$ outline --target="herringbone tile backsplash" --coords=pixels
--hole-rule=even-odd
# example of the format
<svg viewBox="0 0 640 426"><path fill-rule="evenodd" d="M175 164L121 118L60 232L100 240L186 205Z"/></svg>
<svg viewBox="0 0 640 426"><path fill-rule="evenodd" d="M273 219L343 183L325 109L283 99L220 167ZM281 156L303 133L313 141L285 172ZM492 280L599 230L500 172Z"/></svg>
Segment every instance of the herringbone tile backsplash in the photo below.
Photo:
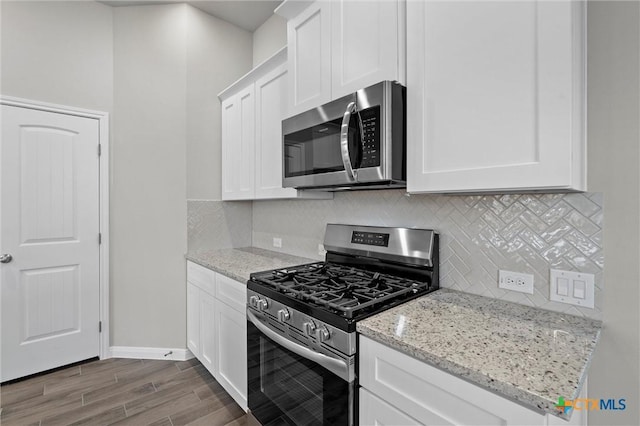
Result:
<svg viewBox="0 0 640 426"><path fill-rule="evenodd" d="M597 319L601 319L604 262L602 244L603 202L601 193L569 194L480 195L469 196L425 195L407 196L403 190L386 190L336 193L333 200L314 201L310 200L258 201L253 203L252 246L318 259L318 244L323 242L326 223L414 227L434 229L440 233L441 286L561 312ZM549 301L549 268L595 273L595 310ZM533 295L507 291L497 288L498 269L534 274L535 288ZM272 237L282 237L282 248L273 248Z"/></svg>

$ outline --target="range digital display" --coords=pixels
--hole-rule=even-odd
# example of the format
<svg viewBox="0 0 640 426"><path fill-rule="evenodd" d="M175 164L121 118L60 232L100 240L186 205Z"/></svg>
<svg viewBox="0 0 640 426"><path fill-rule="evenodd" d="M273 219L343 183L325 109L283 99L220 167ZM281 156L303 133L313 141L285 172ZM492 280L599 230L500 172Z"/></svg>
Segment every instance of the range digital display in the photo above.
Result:
<svg viewBox="0 0 640 426"><path fill-rule="evenodd" d="M388 247L389 239L389 234L381 233L364 232L358 231L353 231L352 234L351 243L384 247Z"/></svg>

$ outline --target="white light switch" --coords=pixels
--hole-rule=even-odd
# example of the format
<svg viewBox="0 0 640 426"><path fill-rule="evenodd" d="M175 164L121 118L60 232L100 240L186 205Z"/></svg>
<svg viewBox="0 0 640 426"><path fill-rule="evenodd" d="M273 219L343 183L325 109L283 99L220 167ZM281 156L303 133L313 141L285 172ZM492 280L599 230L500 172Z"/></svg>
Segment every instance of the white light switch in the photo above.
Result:
<svg viewBox="0 0 640 426"><path fill-rule="evenodd" d="M568 296L569 292L569 283L568 279L564 278L558 278L557 283L557 294L561 296Z"/></svg>
<svg viewBox="0 0 640 426"><path fill-rule="evenodd" d="M586 285L585 281L581 280L574 280L573 285L573 295L575 298L584 299L586 290Z"/></svg>
<svg viewBox="0 0 640 426"><path fill-rule="evenodd" d="M585 273L570 271L550 269L550 300L590 308L594 308L595 287L594 280L594 275Z"/></svg>

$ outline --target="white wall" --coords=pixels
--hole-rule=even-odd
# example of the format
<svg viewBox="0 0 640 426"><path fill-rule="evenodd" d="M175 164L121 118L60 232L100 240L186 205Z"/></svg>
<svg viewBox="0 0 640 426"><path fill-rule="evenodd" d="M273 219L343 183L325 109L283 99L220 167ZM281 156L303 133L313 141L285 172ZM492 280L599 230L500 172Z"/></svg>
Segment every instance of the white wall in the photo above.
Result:
<svg viewBox="0 0 640 426"><path fill-rule="evenodd" d="M70 1L50 2L0 1L1 29L0 35L1 67L0 94L41 101L110 112L113 104L113 41L112 8L98 3Z"/></svg>
<svg viewBox="0 0 640 426"><path fill-rule="evenodd" d="M274 54L283 47L287 45L287 36L286 21L283 17L274 14L258 28L253 32L253 66L256 66Z"/></svg>
<svg viewBox="0 0 640 426"><path fill-rule="evenodd" d="M640 425L640 293L639 289L640 277L639 263L640 255L640 127L640 2L589 2L588 19L588 86L589 190L604 192L604 250L605 254L603 319L604 328L590 372L589 393L590 398L626 398L628 408L623 411L594 411L589 413L589 423L605 425Z"/></svg>
<svg viewBox="0 0 640 426"><path fill-rule="evenodd" d="M221 200L221 109L217 94L251 69L252 41L251 33L189 6L187 10L188 25L187 30L186 82L187 168L187 199Z"/></svg>

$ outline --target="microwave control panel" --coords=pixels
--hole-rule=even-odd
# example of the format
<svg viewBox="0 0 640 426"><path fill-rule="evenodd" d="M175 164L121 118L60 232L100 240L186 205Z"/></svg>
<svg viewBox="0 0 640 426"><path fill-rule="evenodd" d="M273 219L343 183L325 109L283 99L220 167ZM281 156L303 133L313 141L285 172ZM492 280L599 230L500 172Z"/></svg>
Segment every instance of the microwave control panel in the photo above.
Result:
<svg viewBox="0 0 640 426"><path fill-rule="evenodd" d="M376 167L380 166L380 106L375 106L359 112L360 118L362 125L362 146L363 150L362 155L362 159L360 163L360 168L372 167Z"/></svg>

